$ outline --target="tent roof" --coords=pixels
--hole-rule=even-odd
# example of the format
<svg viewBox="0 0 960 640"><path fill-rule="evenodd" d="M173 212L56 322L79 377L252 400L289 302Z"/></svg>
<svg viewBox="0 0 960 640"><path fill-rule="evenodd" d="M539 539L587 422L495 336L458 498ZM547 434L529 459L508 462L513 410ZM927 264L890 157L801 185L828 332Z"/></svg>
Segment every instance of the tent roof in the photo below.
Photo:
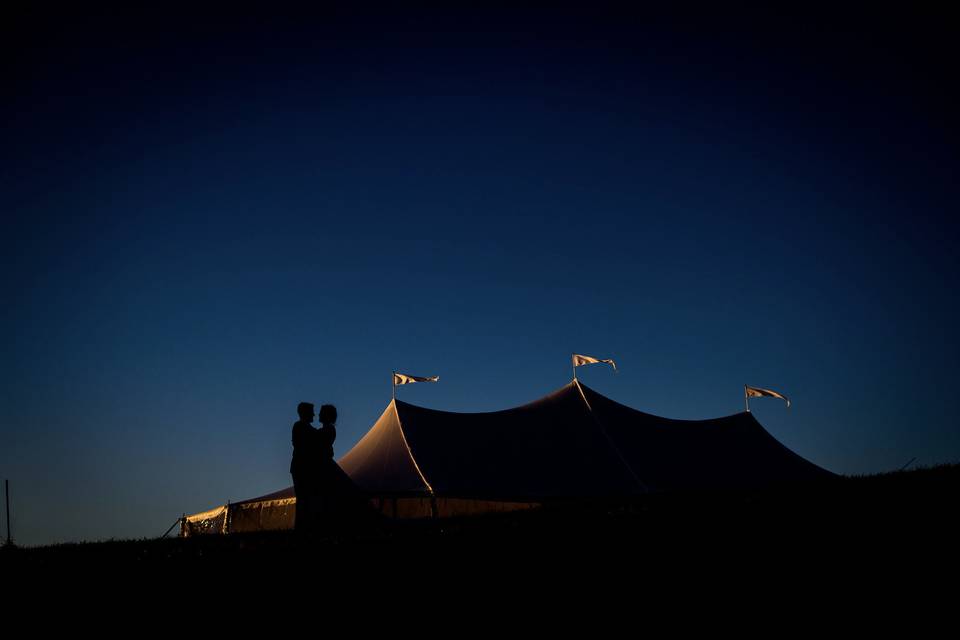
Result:
<svg viewBox="0 0 960 640"><path fill-rule="evenodd" d="M807 480L833 475L791 452L774 438L747 412L711 420L683 421L657 417L616 403L575 380L541 399L513 409L484 413L459 413L433 410L394 399L368 433L340 461L341 466L361 488L374 493L421 494L492 499L529 499L627 494L653 490L738 487Z"/></svg>
<svg viewBox="0 0 960 640"><path fill-rule="evenodd" d="M392 399L376 423L338 463L365 492L383 495L428 495L495 500L513 500L620 495L651 491L753 487L776 483L814 480L834 475L797 455L771 436L748 411L714 419L693 421L675 420L648 414L613 401L575 380L541 399L512 409L482 413L461 413L435 410ZM238 504L294 497L292 487Z"/></svg>
<svg viewBox="0 0 960 640"><path fill-rule="evenodd" d="M813 481L835 475L792 452L767 432L751 413L746 411L720 418L696 421L674 420L645 413L613 401L581 384L584 399L599 422L603 424L630 466L655 490L753 487L778 483Z"/></svg>
<svg viewBox="0 0 960 640"><path fill-rule="evenodd" d="M233 504L240 505L286 499L295 497L294 487L292 486L285 489L261 496L244 500Z"/></svg>
<svg viewBox="0 0 960 640"><path fill-rule="evenodd" d="M492 499L527 499L548 496L580 496L631 493L642 489L596 425L575 384L571 383L551 394L531 403L508 410L484 413L458 413L434 410L394 400L367 435L340 460L340 465L355 482L368 491L410 493L434 492L438 495Z"/></svg>

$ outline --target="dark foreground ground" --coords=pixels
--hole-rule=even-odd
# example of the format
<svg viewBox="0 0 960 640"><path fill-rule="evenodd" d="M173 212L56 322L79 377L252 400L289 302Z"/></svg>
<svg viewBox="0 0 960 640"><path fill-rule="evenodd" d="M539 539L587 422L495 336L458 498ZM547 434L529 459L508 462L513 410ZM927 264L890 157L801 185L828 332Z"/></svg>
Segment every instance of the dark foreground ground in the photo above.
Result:
<svg viewBox="0 0 960 640"><path fill-rule="evenodd" d="M635 575L651 570L688 571L709 566L728 576L742 571L847 569L857 575L927 574L956 567L960 542L960 465L945 466L871 476L842 478L827 484L749 492L662 494L624 502L578 502L553 505L536 511L437 521L383 522L358 532L326 535L304 540L287 531L219 536L114 541L0 549L0 564L5 568L83 568L167 566L188 569L218 565L311 566L330 571L366 571L394 564L416 567L420 573L465 568L512 572L550 565L555 572L577 567Z"/></svg>

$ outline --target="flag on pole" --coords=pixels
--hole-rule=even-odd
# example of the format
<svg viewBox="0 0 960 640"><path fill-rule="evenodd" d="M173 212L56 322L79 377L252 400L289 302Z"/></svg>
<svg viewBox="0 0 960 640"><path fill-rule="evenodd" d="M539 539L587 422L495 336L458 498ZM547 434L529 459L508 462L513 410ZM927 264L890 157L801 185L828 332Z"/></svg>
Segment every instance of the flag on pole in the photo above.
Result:
<svg viewBox="0 0 960 640"><path fill-rule="evenodd" d="M616 367L615 362L611 359L599 359L585 355L573 354L572 358L573 360L573 368L587 364L598 363L607 363L611 365L616 372Z"/></svg>
<svg viewBox="0 0 960 640"><path fill-rule="evenodd" d="M771 390L753 387L745 385L745 394L747 398L754 397L764 397L762 396L772 397L784 400L786 403L787 408L789 408L791 403L789 399L783 395L775 391Z"/></svg>
<svg viewBox="0 0 960 640"><path fill-rule="evenodd" d="M440 376L425 377L411 376L394 372L393 377L393 383L395 386L419 382L438 382Z"/></svg>

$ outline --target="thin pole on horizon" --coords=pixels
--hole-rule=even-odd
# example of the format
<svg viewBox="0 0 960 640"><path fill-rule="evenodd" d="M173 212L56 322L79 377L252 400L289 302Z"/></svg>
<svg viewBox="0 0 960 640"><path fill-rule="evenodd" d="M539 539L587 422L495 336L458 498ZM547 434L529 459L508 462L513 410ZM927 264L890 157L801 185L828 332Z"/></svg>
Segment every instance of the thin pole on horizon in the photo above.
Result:
<svg viewBox="0 0 960 640"><path fill-rule="evenodd" d="M576 367L577 369L576 364L573 356L576 354L572 354L571 359L573 371L573 380L577 382Z"/></svg>
<svg viewBox="0 0 960 640"><path fill-rule="evenodd" d="M396 401L395 400L396 394L395 396L396 388L396 371L393 371L392 374L391 378L392 386L392 400Z"/></svg>
<svg viewBox="0 0 960 640"><path fill-rule="evenodd" d="M12 546L11 526L10 515L9 483L9 479L5 479L6 510L7 532L6 546Z"/></svg>
<svg viewBox="0 0 960 640"><path fill-rule="evenodd" d="M750 412L749 403L749 396L747 390L747 385L744 385L744 393L746 409L746 412Z"/></svg>

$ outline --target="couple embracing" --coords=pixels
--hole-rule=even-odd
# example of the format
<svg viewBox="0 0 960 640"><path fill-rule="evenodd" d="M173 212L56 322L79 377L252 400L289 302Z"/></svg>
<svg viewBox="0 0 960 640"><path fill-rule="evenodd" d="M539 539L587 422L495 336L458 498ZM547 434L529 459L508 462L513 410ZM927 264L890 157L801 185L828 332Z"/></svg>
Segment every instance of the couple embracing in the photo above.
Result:
<svg viewBox="0 0 960 640"><path fill-rule="evenodd" d="M314 407L312 403L301 402L297 408L299 419L292 427L293 455L290 468L293 480L296 499L295 530L299 532L316 532L329 526L337 511L336 484L342 472L334 460L333 444L336 438L337 409L331 404L322 405L319 412L320 428L313 427Z"/></svg>

